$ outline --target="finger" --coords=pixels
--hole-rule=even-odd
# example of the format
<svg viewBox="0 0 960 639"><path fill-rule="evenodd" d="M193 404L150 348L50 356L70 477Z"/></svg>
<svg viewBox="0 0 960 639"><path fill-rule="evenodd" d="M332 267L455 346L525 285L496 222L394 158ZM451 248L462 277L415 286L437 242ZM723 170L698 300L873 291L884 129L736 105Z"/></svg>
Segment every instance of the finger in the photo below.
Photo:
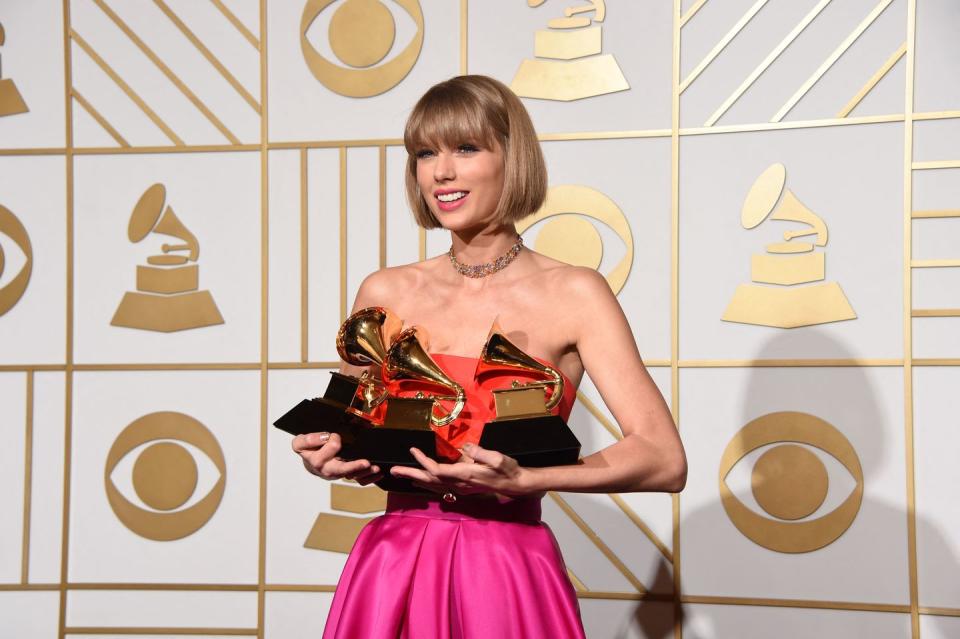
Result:
<svg viewBox="0 0 960 639"><path fill-rule="evenodd" d="M435 484L438 483L436 477L421 469L397 465L391 468L390 472L393 476L398 477Z"/></svg>
<svg viewBox="0 0 960 639"><path fill-rule="evenodd" d="M436 475L439 464L434 460L426 455L416 447L412 447L410 451L414 458L429 472Z"/></svg>
<svg viewBox="0 0 960 639"><path fill-rule="evenodd" d="M332 434L328 432L317 432L298 435L292 438L291 444L292 448L295 452L299 453L305 450L310 450L319 448L326 444Z"/></svg>
<svg viewBox="0 0 960 639"><path fill-rule="evenodd" d="M380 473L381 470L379 466L375 465L371 465L365 470L354 474L352 478L353 479L358 481L366 476Z"/></svg>
<svg viewBox="0 0 960 639"><path fill-rule="evenodd" d="M499 469L503 466L506 456L499 452L482 448L480 446L468 443L464 445L462 450L464 454L475 461L483 464L495 469Z"/></svg>
<svg viewBox="0 0 960 639"><path fill-rule="evenodd" d="M346 461L334 459L329 461L320 468L320 475L327 479L334 479L352 476L369 468L370 464L369 460L362 460Z"/></svg>
<svg viewBox="0 0 960 639"><path fill-rule="evenodd" d="M362 486L366 486L378 481L384 477L384 473L377 473L373 474L370 474L358 479L357 478L357 483Z"/></svg>

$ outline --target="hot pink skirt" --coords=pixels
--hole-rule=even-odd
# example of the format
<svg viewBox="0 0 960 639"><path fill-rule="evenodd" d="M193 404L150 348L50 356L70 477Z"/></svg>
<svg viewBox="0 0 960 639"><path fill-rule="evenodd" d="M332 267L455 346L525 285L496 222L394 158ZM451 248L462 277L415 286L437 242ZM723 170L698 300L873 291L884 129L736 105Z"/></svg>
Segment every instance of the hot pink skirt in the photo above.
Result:
<svg viewBox="0 0 960 639"><path fill-rule="evenodd" d="M539 638L563 639L584 637L577 599L552 532L540 519L541 512L539 499L515 500L502 504L492 499L461 499L455 504L408 494L390 493L386 514L371 521L361 532L346 563L331 606L323 639L408 639Z"/></svg>

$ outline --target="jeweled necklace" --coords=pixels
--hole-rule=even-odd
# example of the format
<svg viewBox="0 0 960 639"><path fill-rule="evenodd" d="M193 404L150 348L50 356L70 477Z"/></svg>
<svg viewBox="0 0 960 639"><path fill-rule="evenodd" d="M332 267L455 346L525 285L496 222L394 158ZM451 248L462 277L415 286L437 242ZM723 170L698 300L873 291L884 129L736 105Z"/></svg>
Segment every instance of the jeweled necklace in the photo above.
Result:
<svg viewBox="0 0 960 639"><path fill-rule="evenodd" d="M451 263L455 270L461 275L471 278L482 278L495 273L505 268L514 261L519 254L523 244L522 238L518 235L517 240L506 253L498 257L491 262L474 265L463 265L456 259L452 245L448 253Z"/></svg>

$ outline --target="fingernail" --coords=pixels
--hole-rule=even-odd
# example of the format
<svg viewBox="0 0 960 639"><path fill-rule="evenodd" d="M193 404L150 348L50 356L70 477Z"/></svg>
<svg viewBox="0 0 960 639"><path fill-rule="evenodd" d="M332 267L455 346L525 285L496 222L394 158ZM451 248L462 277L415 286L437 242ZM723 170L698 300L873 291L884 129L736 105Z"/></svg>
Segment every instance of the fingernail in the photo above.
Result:
<svg viewBox="0 0 960 639"><path fill-rule="evenodd" d="M380 471L379 467L377 466L372 466L371 469L372 472L377 473Z"/></svg>
<svg viewBox="0 0 960 639"><path fill-rule="evenodd" d="M328 432L321 432L318 437L319 443L323 444L327 442L328 441L330 437L330 433Z"/></svg>

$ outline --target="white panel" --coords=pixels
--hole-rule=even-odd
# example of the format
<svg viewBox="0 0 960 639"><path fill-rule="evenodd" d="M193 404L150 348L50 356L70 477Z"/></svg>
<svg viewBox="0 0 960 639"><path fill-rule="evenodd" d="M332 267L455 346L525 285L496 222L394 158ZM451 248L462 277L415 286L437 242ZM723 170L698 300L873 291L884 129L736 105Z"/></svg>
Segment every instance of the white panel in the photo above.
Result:
<svg viewBox="0 0 960 639"><path fill-rule="evenodd" d="M145 591L74 590L67 593L66 625L70 627L155 627L176 628L180 627L241 628L257 628L257 592Z"/></svg>
<svg viewBox="0 0 960 639"><path fill-rule="evenodd" d="M684 639L725 639L732 636L741 639L765 639L773 636L785 639L806 639L810 637L825 639L845 639L851 637L862 637L898 639L910 636L910 616L906 614L832 610L805 610L777 607L753 606L701 605L687 604L683 607L685 615L683 633Z"/></svg>
<svg viewBox="0 0 960 639"><path fill-rule="evenodd" d="M63 518L64 429L65 374L57 372L37 372L34 381L34 426L29 569L29 583L59 583L61 579L61 560Z"/></svg>
<svg viewBox="0 0 960 639"><path fill-rule="evenodd" d="M0 431L3 435L4 444L0 451L0 484L5 488L0 494L0 511L7 515L0 520L0 583L19 583L22 559L24 484L24 461L26 422L26 373L0 373L0 405L4 409L0 419Z"/></svg>
<svg viewBox="0 0 960 639"><path fill-rule="evenodd" d="M305 4L298 2L274 2L267 5L269 100L269 132L271 141L311 139L376 139L400 137L409 110L422 93L433 84L457 74L459 67L459 3L442 0L422 0L419 4L423 10L425 25L423 46L417 62L401 82L380 95L368 98L352 98L338 95L323 85L312 75L302 56L299 29ZM346 68L329 50L325 40L331 17L343 2L334 2L321 12L308 29L308 41L336 67ZM387 53L384 62L389 62L409 43L415 32L413 21L398 4L386 3L393 14L397 32L392 50Z"/></svg>
<svg viewBox="0 0 960 639"><path fill-rule="evenodd" d="M954 119L919 121L914 122L914 136L913 141L914 161L956 160L960 158L960 120Z"/></svg>
<svg viewBox="0 0 960 639"><path fill-rule="evenodd" d="M912 319L912 349L914 358L960 358L960 318L954 317L918 317ZM952 304L950 308L955 308Z"/></svg>
<svg viewBox="0 0 960 639"><path fill-rule="evenodd" d="M0 52L0 65L2 69L2 78L12 80L27 108L27 112L0 117L0 148L63 147L66 143L64 120L63 43L63 29L61 3L19 3L15 9L6 6L2 16L2 23L5 34L5 42Z"/></svg>
<svg viewBox="0 0 960 639"><path fill-rule="evenodd" d="M917 260L940 259L960 259L960 217L955 218L937 218L915 219L912 223L913 232L912 237L913 248L912 259Z"/></svg>
<svg viewBox="0 0 960 639"><path fill-rule="evenodd" d="M952 0L926 0L917 3L916 16L916 34L915 111L957 110L960 106L960 85L956 81L955 71L960 65L960 42L956 37L957 24L960 20L960 6Z"/></svg>
<svg viewBox="0 0 960 639"><path fill-rule="evenodd" d="M914 309L933 308L960 308L960 268L920 268L912 270L912 296Z"/></svg>
<svg viewBox="0 0 960 639"><path fill-rule="evenodd" d="M358 288L365 277L379 268L379 187L378 148L350 148L347 153L347 288L348 311L352 307Z"/></svg>
<svg viewBox="0 0 960 639"><path fill-rule="evenodd" d="M898 123L792 131L733 133L717 136L693 136L681 139L680 228L680 359L812 358L831 357L898 358L902 356L903 201L902 128ZM721 320L739 284L751 284L751 256L765 254L765 245L784 241L783 232L809 230L807 224L767 219L752 230L741 226L741 207L751 188L763 171L778 161L786 167L786 188L826 224L829 239L821 250L825 256L825 282L837 282L858 318L786 330Z"/></svg>
<svg viewBox="0 0 960 639"><path fill-rule="evenodd" d="M447 253L451 245L451 238L449 232L441 228L428 230L426 233L426 259Z"/></svg>
<svg viewBox="0 0 960 639"><path fill-rule="evenodd" d="M78 100L73 99L73 144L77 147L119 148L120 144L87 110Z"/></svg>
<svg viewBox="0 0 960 639"><path fill-rule="evenodd" d="M308 333L310 361L338 361L335 345L335 336L340 324L340 294L341 280L340 257L340 216L339 151L335 149L317 149L308 151L308 233L309 241L308 264L309 300L308 304L309 326Z"/></svg>
<svg viewBox="0 0 960 639"><path fill-rule="evenodd" d="M960 169L939 169L935 170L913 170L913 190L913 211L948 209L957 210L960 206Z"/></svg>
<svg viewBox="0 0 960 639"><path fill-rule="evenodd" d="M680 499L681 513L682 582L685 594L714 595L905 604L909 602L904 460L902 371L895 367L871 368L781 368L681 369L680 416L689 466L688 484ZM845 435L856 452L864 474L864 494L858 513L849 528L836 540L816 551L793 554L778 553L757 545L734 527L719 500L718 473L722 453L735 434L752 419L782 410L801 411L823 419ZM853 478L827 469L829 485L853 482ZM734 464L731 475L748 459ZM810 519L829 514L817 511Z"/></svg>
<svg viewBox="0 0 960 639"><path fill-rule="evenodd" d="M387 147L387 172L386 181L387 203L387 226L386 231L387 253L387 266L393 266L410 263L418 261L419 234L418 228L406 198L405 183L407 154L405 148L401 146Z"/></svg>
<svg viewBox="0 0 960 639"><path fill-rule="evenodd" d="M177 27L170 19L151 3L134 4L113 1L113 8L136 34L145 42L183 84L243 143L259 142L260 134L258 113ZM255 100L259 104L260 83L259 74L259 54L211 3L184 2L180 0L167 3L171 10ZM221 132L214 130L201 137L188 139L181 134L188 143L198 143L208 140L212 143L229 143L228 138ZM201 117L208 127L214 126L196 106L192 106L195 116ZM179 90L168 82L167 91L181 95Z"/></svg>
<svg viewBox="0 0 960 639"><path fill-rule="evenodd" d="M71 26L90 46L140 97L183 141L190 143L226 143L225 139L192 103L105 13L90 0L74 0L71 4ZM150 24L156 29L161 23L162 15L157 11L161 19L153 18ZM139 14L147 14L145 2Z"/></svg>
<svg viewBox="0 0 960 639"><path fill-rule="evenodd" d="M59 630L59 603L60 593L56 591L48 592L17 592L0 592L0 615L3 619L3 631L5 637L20 639L57 639Z"/></svg>
<svg viewBox="0 0 960 639"><path fill-rule="evenodd" d="M551 142L543 145L551 186L570 184L590 187L610 198L623 213L631 229L634 255L630 274L618 298L630 323L641 353L647 359L666 359L670 358L670 204L669 141L665 139L640 139L566 142ZM627 251L625 240L604 222L593 218L588 212L577 212L579 218L590 222L599 233L603 244L603 259L598 270L605 275L618 264ZM529 248L535 248L537 233L549 221L545 221L530 228L523 236Z"/></svg>
<svg viewBox="0 0 960 639"><path fill-rule="evenodd" d="M63 157L0 157L0 203L16 217L27 233L33 253L32 270L28 284L19 300L0 317L0 360L4 363L58 363L63 361L65 349L66 285L65 281L66 267L65 163ZM4 253L5 266L0 277L0 288L6 288L26 265L26 255L7 233L7 229L0 229L0 245Z"/></svg>
<svg viewBox="0 0 960 639"><path fill-rule="evenodd" d="M956 452L960 447L960 435L957 431L955 400L960 377L960 367L916 367L914 371L914 416L916 500L917 514L917 548L919 599L921 606L960 608L960 583L956 577L960 572L960 542L956 533L960 526L960 505L957 500L956 487L960 482L960 469L956 462Z"/></svg>
<svg viewBox="0 0 960 639"><path fill-rule="evenodd" d="M259 39L260 23L260 8L258 0L224 0L223 4L225 4L230 10L252 33L255 37Z"/></svg>
<svg viewBox="0 0 960 639"><path fill-rule="evenodd" d="M960 635L960 618L956 617L952 617L928 615L923 615L920 619L920 630L921 636L925 639L951 639Z"/></svg>
<svg viewBox="0 0 960 639"><path fill-rule="evenodd" d="M291 436L271 426L267 438L268 456L267 517L266 579L268 583L333 585L337 583L347 555L303 547L319 512L330 512L330 483L307 472L300 459L291 452ZM278 370L270 372L268 422L272 423L303 399L321 394L329 379L327 370Z"/></svg>
<svg viewBox="0 0 960 639"><path fill-rule="evenodd" d="M631 89L567 102L541 99L523 99L539 132L599 131L670 128L670 72L672 8L668 3L609 2L606 6L606 20L593 24L601 29L602 53L613 57ZM490 75L510 86L523 60L533 60L535 32L547 29L548 20L563 17L563 6L551 3L533 9L523 3L510 0L485 1L470 3L468 24L469 72ZM577 76L571 72L573 85ZM585 13L586 17L592 18L594 13Z"/></svg>
<svg viewBox="0 0 960 639"><path fill-rule="evenodd" d="M269 152L269 290L269 360L274 361L299 361L301 354L300 342L301 312L301 187L300 182L301 158L299 150L281 150Z"/></svg>
<svg viewBox="0 0 960 639"><path fill-rule="evenodd" d="M171 372L75 372L72 442L69 575L71 582L153 582L256 583L257 573L259 490L259 374L255 371L179 371ZM181 412L199 421L217 439L225 461L226 488L218 508L201 528L174 542L156 541L142 537L125 526L109 506L104 489L107 477L134 506L148 511L127 483L133 460L127 454L114 469L106 469L107 454L120 432L140 417L158 411ZM198 469L199 481L191 500L205 497L219 476L213 462L200 452L191 452Z"/></svg>
<svg viewBox="0 0 960 639"><path fill-rule="evenodd" d="M305 633L319 635L326 621L328 611L332 598L332 593L295 593L267 592L265 601L264 639L297 639Z"/></svg>
<svg viewBox="0 0 960 639"><path fill-rule="evenodd" d="M636 592L636 589L562 509L548 496L542 500L542 518L548 525L556 538L561 549L566 567L570 570L591 590L623 592Z"/></svg>
<svg viewBox="0 0 960 639"><path fill-rule="evenodd" d="M674 622L673 617L673 604L655 601L634 601L594 599L581 598L579 602L582 619L587 637L593 638L642 639L664 639L673 635Z"/></svg>
<svg viewBox="0 0 960 639"><path fill-rule="evenodd" d="M165 154L134 156L90 156L75 159L75 357L78 362L177 362L190 361L251 362L260 360L260 159L257 153L210 154ZM173 209L177 217L199 242L199 290L208 290L225 323L167 333L110 325L124 294L136 290L136 268L147 264L149 255L160 254L163 243L177 243L172 237L153 233L139 242L131 242L127 230L134 208L146 189L157 182L166 186L165 206Z"/></svg>

